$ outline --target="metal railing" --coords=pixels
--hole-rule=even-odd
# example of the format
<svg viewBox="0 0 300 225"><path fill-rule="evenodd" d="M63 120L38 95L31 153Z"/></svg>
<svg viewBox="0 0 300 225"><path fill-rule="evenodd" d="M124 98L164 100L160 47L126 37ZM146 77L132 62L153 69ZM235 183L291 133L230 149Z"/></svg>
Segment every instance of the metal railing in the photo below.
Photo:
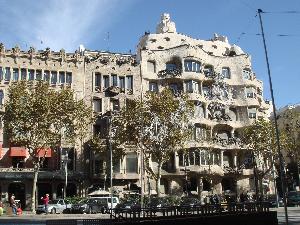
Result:
<svg viewBox="0 0 300 225"><path fill-rule="evenodd" d="M173 217L196 216L218 215L223 214L249 213L258 212L269 212L269 202L248 202L246 203L230 203L212 204L192 206L175 206L169 207L149 208L127 209L114 209L107 212L111 214L111 218L119 221L126 220L145 220L153 218L164 217Z"/></svg>

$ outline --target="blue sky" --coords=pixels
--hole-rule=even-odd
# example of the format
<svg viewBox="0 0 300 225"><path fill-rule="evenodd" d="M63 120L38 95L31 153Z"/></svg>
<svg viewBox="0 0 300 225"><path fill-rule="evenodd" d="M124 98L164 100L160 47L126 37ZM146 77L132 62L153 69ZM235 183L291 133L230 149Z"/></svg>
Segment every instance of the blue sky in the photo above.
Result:
<svg viewBox="0 0 300 225"><path fill-rule="evenodd" d="M266 64L261 36L256 35L260 30L258 17L254 17L258 8L271 13L263 14L263 19L265 30L276 105L279 109L283 105L300 103L300 71L298 67L300 63L300 13L278 13L284 11L300 11L300 0L294 0L279 1L273 0L150 0L45 0L0 0L0 42L4 43L7 49L19 44L24 51L33 46L40 50L49 47L54 50L65 49L69 52L73 52L81 43L89 50L109 50L113 52L127 53L131 50L134 54L139 39L146 31L155 32L155 28L163 12L169 12L172 20L176 23L177 31L198 39L210 39L214 33L228 36L230 44L236 44L252 56L252 66L259 79L263 80L265 98L270 99ZM278 34L289 34L287 37L279 37Z"/></svg>

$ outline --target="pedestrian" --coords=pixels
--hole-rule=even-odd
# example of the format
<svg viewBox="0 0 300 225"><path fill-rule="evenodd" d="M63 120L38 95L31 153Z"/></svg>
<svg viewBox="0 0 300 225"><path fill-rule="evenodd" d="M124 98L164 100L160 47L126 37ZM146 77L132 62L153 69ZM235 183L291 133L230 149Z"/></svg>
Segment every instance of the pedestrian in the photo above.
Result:
<svg viewBox="0 0 300 225"><path fill-rule="evenodd" d="M2 216L3 212L3 204L0 200L0 216Z"/></svg>
<svg viewBox="0 0 300 225"><path fill-rule="evenodd" d="M41 198L43 202L45 213L48 214L48 210L49 198L49 194L46 194L45 197L41 197Z"/></svg>
<svg viewBox="0 0 300 225"><path fill-rule="evenodd" d="M12 211L14 215L17 215L17 207L15 199L15 195L13 194L12 193L10 200L10 206L12 207Z"/></svg>
<svg viewBox="0 0 300 225"><path fill-rule="evenodd" d="M245 197L244 192L241 192L240 197L240 201L242 204L245 200Z"/></svg>

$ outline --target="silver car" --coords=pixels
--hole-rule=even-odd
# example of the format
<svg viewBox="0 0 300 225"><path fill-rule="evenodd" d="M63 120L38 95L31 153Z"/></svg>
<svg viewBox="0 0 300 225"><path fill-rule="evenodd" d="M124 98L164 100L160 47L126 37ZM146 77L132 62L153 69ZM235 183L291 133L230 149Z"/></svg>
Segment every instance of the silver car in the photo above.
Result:
<svg viewBox="0 0 300 225"><path fill-rule="evenodd" d="M43 205L38 205L36 212L37 214L44 213L52 213L50 214L62 213L66 210L71 208L72 205L68 203L68 202L63 199L57 199L49 201L48 208L48 212L45 211L45 206Z"/></svg>

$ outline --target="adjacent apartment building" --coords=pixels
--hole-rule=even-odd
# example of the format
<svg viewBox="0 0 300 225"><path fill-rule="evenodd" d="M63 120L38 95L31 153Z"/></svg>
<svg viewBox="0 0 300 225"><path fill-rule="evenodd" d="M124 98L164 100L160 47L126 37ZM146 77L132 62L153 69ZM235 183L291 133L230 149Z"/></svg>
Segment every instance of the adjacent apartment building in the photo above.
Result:
<svg viewBox="0 0 300 225"><path fill-rule="evenodd" d="M4 112L8 85L21 79L30 81L43 80L50 83L52 87L58 90L68 85L75 91L77 98L84 98L87 104L92 106L98 119L90 129L92 134L101 133L103 140L107 138L107 114L121 109L129 98L136 98L146 91L158 92L166 87L172 88L174 94L187 93L195 106L195 112L192 117L193 125L193 134L187 144L190 153L184 155L181 151L175 152L170 161L164 165L160 192L164 194L180 194L188 192L199 197L208 194L229 192L236 193L254 189L253 173L248 163L250 157L246 149L241 146L239 137L241 128L250 124L259 117L268 117L270 104L263 99L263 83L256 78L251 66L251 57L238 46L229 44L227 37L215 34L211 40L198 40L183 34L177 33L175 23L171 21L169 14L163 14L155 33L145 33L138 43L136 55L85 50L82 46L74 53L66 53L63 49L59 52L54 52L49 49L37 51L33 48L23 52L18 46L6 50L4 45L0 44L0 110ZM49 192L52 198L62 197L65 191L67 196L78 195L84 196L97 189L104 188L107 179L106 166L110 162L106 154L94 153L87 144L83 151L77 146L64 146L62 151L51 151L47 154L43 170L39 173L37 197ZM13 192L26 210L30 208L33 175L31 160L26 149L9 145L2 125L0 132L1 151L0 156L0 191L2 201L6 201ZM140 189L140 153L133 147L129 147L124 157L117 160L113 166L113 182L115 192L121 194ZM146 193L155 193L153 182L150 177L143 176L143 188ZM66 174L62 164L68 157L68 181L67 190L64 189Z"/></svg>

